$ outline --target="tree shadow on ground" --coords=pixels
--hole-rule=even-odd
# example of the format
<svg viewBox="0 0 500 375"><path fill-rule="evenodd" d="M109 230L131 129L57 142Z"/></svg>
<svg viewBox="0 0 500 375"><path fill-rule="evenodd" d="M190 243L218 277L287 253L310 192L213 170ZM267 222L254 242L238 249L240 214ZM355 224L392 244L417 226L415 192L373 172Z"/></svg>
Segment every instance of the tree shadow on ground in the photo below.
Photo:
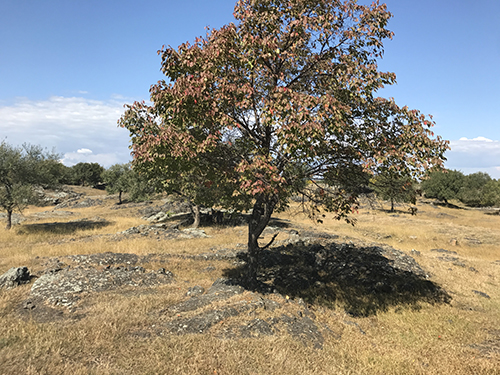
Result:
<svg viewBox="0 0 500 375"><path fill-rule="evenodd" d="M330 306L342 305L351 316L367 316L374 315L389 308L404 305L419 308L421 302L434 303L448 303L451 299L448 293L436 284L426 279L423 271L416 265L415 271L401 269L394 266L394 262L382 255L383 249L378 247L354 247L353 245L332 243L328 245L288 245L262 251L259 261L258 281L252 285L245 280L247 269L246 261L236 268L225 270L225 276L250 290L265 293L277 292L295 298L302 298L306 303ZM241 253L240 257L245 261L247 253Z"/></svg>
<svg viewBox="0 0 500 375"><path fill-rule="evenodd" d="M79 221L61 222L45 223L27 224L23 225L18 229L17 233L20 234L48 233L55 234L71 234L79 230L89 230L98 229L107 226L111 224L110 222L105 220L100 220L84 219Z"/></svg>
<svg viewBox="0 0 500 375"><path fill-rule="evenodd" d="M464 208L454 204L448 202L436 201L431 204L434 204L436 206L444 207L454 209L461 210L465 209Z"/></svg>

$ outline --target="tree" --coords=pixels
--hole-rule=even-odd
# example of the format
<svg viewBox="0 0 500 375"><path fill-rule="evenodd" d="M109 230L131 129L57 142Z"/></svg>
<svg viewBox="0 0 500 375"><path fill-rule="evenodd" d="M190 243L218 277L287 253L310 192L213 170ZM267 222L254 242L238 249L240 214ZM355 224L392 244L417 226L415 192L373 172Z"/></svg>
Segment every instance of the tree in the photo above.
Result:
<svg viewBox="0 0 500 375"><path fill-rule="evenodd" d="M129 162L126 164L116 164L103 171L101 175L103 181L106 185L106 189L108 193L112 194L119 193L119 204L122 204L122 193L128 191L130 187L130 177L131 171Z"/></svg>
<svg viewBox="0 0 500 375"><path fill-rule="evenodd" d="M496 180L492 179L492 180L488 181L483 188L483 194L481 204L483 206L500 206L500 180Z"/></svg>
<svg viewBox="0 0 500 375"><path fill-rule="evenodd" d="M142 175L138 174L136 170L131 168L130 162L125 164L114 164L102 173L103 182L106 184L106 190L111 194L119 193L119 204L122 204L122 193L126 192L129 193L129 200L136 202L148 199L150 195L154 193L154 185Z"/></svg>
<svg viewBox="0 0 500 375"><path fill-rule="evenodd" d="M449 200L458 199L458 195L463 185L465 176L460 171L452 170L439 170L435 171L431 171L421 183L421 187L426 198L434 198L448 203Z"/></svg>
<svg viewBox="0 0 500 375"><path fill-rule="evenodd" d="M391 171L390 172L382 173L378 175L373 179L372 184L377 195L383 199L390 201L391 205L390 211L394 213L394 202L403 202L415 204L416 202L416 192L413 186L414 182L411 178L401 176Z"/></svg>
<svg viewBox="0 0 500 375"><path fill-rule="evenodd" d="M7 222L6 229L9 230L12 226L12 214L15 209L21 210L26 206L34 201L35 197L33 190L33 185L46 185L56 182L57 176L51 174L52 167L57 164L59 158L57 154L46 152L40 146L36 146L25 144L21 147L14 147L3 141L0 144L0 206L7 212Z"/></svg>
<svg viewBox="0 0 500 375"><path fill-rule="evenodd" d="M414 178L419 177L425 169L441 165L448 144L439 137L434 138L430 128L435 123L418 111L396 105L395 101L376 97L376 90L395 82L395 74L378 71L377 60L383 53L383 41L394 34L385 27L391 15L378 1L369 6L358 5L354 0L341 1L331 0L239 0L235 7L234 15L237 22L207 32L206 37L195 38L195 44L184 43L176 49L169 47L161 49L162 71L168 79L150 87L152 105L137 102L129 107L119 122L131 132L134 161L146 161L153 165L169 158L169 168L187 171L200 171L205 167L218 168L216 155L225 155L220 169L224 176L220 183L236 187L231 194L251 199L253 205L248 226L248 281L256 281L259 251L271 244L260 246L258 240L275 210L285 207L292 193L307 194L314 213L322 209L335 213L337 218L352 221L350 214L357 201L357 192L341 188L338 176L356 177L345 170L373 173L388 168ZM158 146L165 146L167 154L158 154Z"/></svg>
<svg viewBox="0 0 500 375"><path fill-rule="evenodd" d="M102 182L101 174L105 169L97 163L88 163L80 162L72 167L73 175L73 179L75 183L83 186L87 185L93 187Z"/></svg>
<svg viewBox="0 0 500 375"><path fill-rule="evenodd" d="M479 207L484 205L484 195L486 191L485 188L488 183L492 180L490 176L486 173L482 172L478 172L471 174L467 175L463 180L463 182L458 194L458 197L460 201L468 206Z"/></svg>

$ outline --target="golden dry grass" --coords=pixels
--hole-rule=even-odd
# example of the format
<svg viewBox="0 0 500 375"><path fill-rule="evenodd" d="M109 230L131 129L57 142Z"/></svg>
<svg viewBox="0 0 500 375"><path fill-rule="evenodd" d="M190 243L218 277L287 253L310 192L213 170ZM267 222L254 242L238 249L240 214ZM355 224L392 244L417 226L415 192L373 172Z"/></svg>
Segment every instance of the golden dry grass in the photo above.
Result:
<svg viewBox="0 0 500 375"><path fill-rule="evenodd" d="M431 280L443 286L454 297L449 305L422 304L417 308L397 306L369 317L355 318L346 315L341 307L310 306L317 316L316 321L329 327L332 334L326 335L323 349L319 350L306 346L287 335L234 340L222 339L217 336L218 327L203 335L160 335L142 336L134 333L153 330L162 319L158 312L171 304L184 300L187 288L196 284L208 288L224 269L234 267L229 261L201 261L173 258L164 266L175 274L175 282L143 293L105 292L91 296L78 319L44 322L21 318L17 311L20 303L30 293L29 285L6 291L0 289L0 374L55 374L383 374L500 374L500 265L495 262L500 256L500 216L488 216L478 210L458 210L420 203L418 216L411 216L402 210L393 214L366 206L360 209L355 227L333 220L325 220L325 224L317 226L293 208L277 216L300 229L309 228L367 242L385 243L412 255L411 249L421 252L414 259L431 274ZM92 236L115 233L145 222L135 216L133 209L109 210L115 202L107 200L104 206L71 210L76 214L67 218L41 219L25 223L63 222L99 216L111 222L107 226L64 233L22 231L23 224L8 232L0 228L0 274L14 266L37 267L36 257L59 257L64 255L97 253L109 251L141 254L158 253L198 254L214 248L233 247L246 241L246 227L210 227L205 229L210 238L164 241L145 238L117 241ZM440 254L430 250L438 248L454 250L466 267L439 260ZM284 310L258 312L262 317L282 314ZM46 210L34 207L25 212L26 216ZM490 300L475 294L473 290L488 293ZM199 272L209 265L216 267L214 272ZM103 193L85 190L90 196ZM247 298L247 293L233 298Z"/></svg>

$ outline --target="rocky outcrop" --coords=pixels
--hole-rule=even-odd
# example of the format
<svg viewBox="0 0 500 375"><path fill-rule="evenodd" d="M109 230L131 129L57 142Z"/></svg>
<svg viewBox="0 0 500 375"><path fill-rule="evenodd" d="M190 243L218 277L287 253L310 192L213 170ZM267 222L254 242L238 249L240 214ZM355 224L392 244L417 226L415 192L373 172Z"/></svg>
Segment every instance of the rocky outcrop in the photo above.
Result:
<svg viewBox="0 0 500 375"><path fill-rule="evenodd" d="M202 334L210 331L219 336L226 339L253 338L264 336L282 335L286 332L305 345L310 345L318 349L322 348L324 340L324 333L331 333L329 329L317 323L315 314L309 310L302 300L293 301L281 296L277 296L282 302L278 302L255 293L250 293L227 278L219 278L209 289L205 294L194 296L187 300L161 311L160 315L167 316L167 321L156 328L156 333L163 334L167 333L180 335L189 334ZM206 307L217 302L220 307L220 301L227 301L222 307L207 309ZM276 317L255 317L261 315L266 315L269 311L276 312L280 310ZM234 317L240 317L235 322ZM237 297L244 294L244 298ZM222 326L218 324L224 322Z"/></svg>
<svg viewBox="0 0 500 375"><path fill-rule="evenodd" d="M188 228L181 230L178 229L177 226L170 226L166 224L161 223L159 224L154 224L148 225L144 224L134 227L133 227L121 232L118 232L117 235L133 236L135 235L142 236L155 237L158 239L168 239L181 238L185 239L196 238L205 238L209 237L203 229L195 228Z"/></svg>
<svg viewBox="0 0 500 375"><path fill-rule="evenodd" d="M32 310L45 305L71 308L76 305L78 301L92 293L96 293L126 288L140 288L151 287L171 283L173 279L173 274L163 268L156 270L147 270L141 264L150 264L154 256L140 257L134 254L118 253L101 253L99 254L66 256L59 258L51 258L44 264L45 269L33 284L28 298L24 303L24 309Z"/></svg>

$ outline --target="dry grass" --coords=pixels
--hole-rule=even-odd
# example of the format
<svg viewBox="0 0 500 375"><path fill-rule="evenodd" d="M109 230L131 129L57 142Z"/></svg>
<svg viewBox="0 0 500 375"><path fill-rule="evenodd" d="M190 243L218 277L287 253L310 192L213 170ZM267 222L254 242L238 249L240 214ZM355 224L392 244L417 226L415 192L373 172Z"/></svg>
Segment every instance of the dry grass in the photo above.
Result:
<svg viewBox="0 0 500 375"><path fill-rule="evenodd" d="M20 318L16 308L29 295L30 285L0 292L0 373L53 374L374 374L500 374L500 333L497 326L500 321L500 264L495 263L500 257L500 217L487 215L477 210L458 210L420 203L418 216L412 216L401 210L396 215L366 206L360 210L356 227L329 219L319 227L292 209L280 215L298 228L319 230L369 242L386 243L409 254L413 248L422 254L415 259L431 274L431 280L443 286L454 298L449 305L420 304L419 308L395 307L366 318L354 318L346 315L342 309L311 306L319 323L329 326L332 334L326 335L323 350L317 350L296 341L287 335L235 340L218 339L216 326L210 333L202 335L137 335L146 330L154 333L154 326L161 322L160 310L183 299L188 286L199 285L208 288L223 270L234 266L229 262L184 260L173 258L164 266L176 275L175 283L142 293L126 293L110 292L97 294L88 299L78 318L46 323ZM25 223L63 222L99 216L109 221L110 225L70 232L22 231L23 225L9 232L0 228L0 274L13 266L37 267L36 257L55 257L73 254L85 254L109 251L141 254L160 253L197 254L214 248L233 247L246 241L246 228L205 228L211 238L187 240L160 241L144 238L121 241L110 241L97 235L114 233L142 223L132 209L110 210L114 202L106 199L106 206L73 210L75 215L67 218L41 219ZM455 251L465 267L437 259L441 254L431 251L437 247ZM475 294L473 290L488 293L490 300ZM46 210L39 208L30 208L25 215ZM200 272L209 265L216 267L214 272ZM88 195L99 195L103 192L90 192L84 189ZM267 317L270 312L259 311L260 316ZM246 294L233 298L246 298Z"/></svg>

